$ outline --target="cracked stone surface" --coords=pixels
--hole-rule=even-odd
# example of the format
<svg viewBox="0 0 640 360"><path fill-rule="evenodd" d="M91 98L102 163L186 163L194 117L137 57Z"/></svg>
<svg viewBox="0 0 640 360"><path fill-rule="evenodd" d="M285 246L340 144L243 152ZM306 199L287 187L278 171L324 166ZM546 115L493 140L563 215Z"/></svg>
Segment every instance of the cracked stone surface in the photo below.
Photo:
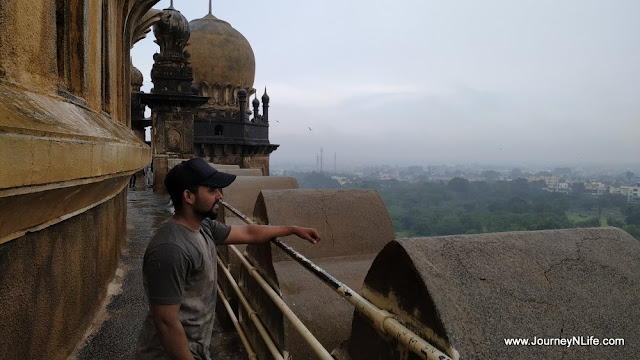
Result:
<svg viewBox="0 0 640 360"><path fill-rule="evenodd" d="M388 298L391 293L398 299L397 307L408 313L420 313L419 319L447 340L460 354L462 359L569 359L640 358L640 243L622 230L614 228L580 229L501 233L425 238L400 239L386 247L375 261L365 281L366 286ZM505 346L504 338L535 338L569 338L573 337L624 338L626 346ZM414 279L406 285L400 278Z"/></svg>

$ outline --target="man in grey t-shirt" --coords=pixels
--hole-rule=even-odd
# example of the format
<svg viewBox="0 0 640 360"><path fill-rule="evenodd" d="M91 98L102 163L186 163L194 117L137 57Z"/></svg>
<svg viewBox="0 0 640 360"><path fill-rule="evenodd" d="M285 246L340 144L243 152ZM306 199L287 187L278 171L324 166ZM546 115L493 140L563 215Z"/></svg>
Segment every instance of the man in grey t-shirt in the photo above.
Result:
<svg viewBox="0 0 640 360"><path fill-rule="evenodd" d="M139 338L136 359L190 359L207 360L213 326L216 297L216 245L266 242L273 238L294 234L312 243L319 241L320 237L316 229L293 226L270 226L266 225L230 226L215 221L222 196L220 190L235 181L235 175L219 172L201 158L195 158L175 166L167 175L165 183L175 208L175 214L161 225L148 245L143 261L143 275L145 291L149 302L150 311L145 321Z"/></svg>

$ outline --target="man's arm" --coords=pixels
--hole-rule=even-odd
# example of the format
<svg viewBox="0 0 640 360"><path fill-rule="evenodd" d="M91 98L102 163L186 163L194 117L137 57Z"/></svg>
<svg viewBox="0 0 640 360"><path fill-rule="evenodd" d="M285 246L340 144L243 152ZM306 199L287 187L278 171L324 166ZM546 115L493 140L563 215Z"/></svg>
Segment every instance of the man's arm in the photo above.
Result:
<svg viewBox="0 0 640 360"><path fill-rule="evenodd" d="M165 349L172 359L179 360L192 360L194 359L190 351L184 329L179 319L179 314L180 304L170 305L160 305L150 304L150 308L153 319Z"/></svg>
<svg viewBox="0 0 640 360"><path fill-rule="evenodd" d="M317 230L313 228L307 228L296 226L282 226L260 225L250 225L242 226L232 225L229 235L223 244L242 244L261 243L266 242L273 238L291 235L295 235L314 244L320 241L320 236Z"/></svg>

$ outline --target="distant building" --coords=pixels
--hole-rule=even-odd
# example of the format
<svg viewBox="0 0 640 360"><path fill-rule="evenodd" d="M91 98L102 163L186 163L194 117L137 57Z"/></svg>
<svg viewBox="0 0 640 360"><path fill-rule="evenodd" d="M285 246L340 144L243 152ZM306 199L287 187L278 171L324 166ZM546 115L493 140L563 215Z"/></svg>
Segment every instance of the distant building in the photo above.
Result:
<svg viewBox="0 0 640 360"><path fill-rule="evenodd" d="M599 196L605 194L609 192L609 188L606 184L599 182L588 182L590 183L585 183L585 192L594 196Z"/></svg>
<svg viewBox="0 0 640 360"><path fill-rule="evenodd" d="M552 177L545 180L547 187L544 189L551 192L569 193L571 190L570 184L565 180L559 179L556 177Z"/></svg>
<svg viewBox="0 0 640 360"><path fill-rule="evenodd" d="M620 189L620 194L627 196L627 201L630 202L640 202L640 186L636 185L637 186L621 186Z"/></svg>
<svg viewBox="0 0 640 360"><path fill-rule="evenodd" d="M348 183L350 183L350 181L347 177L339 176L332 176L331 178L336 180L342 186Z"/></svg>

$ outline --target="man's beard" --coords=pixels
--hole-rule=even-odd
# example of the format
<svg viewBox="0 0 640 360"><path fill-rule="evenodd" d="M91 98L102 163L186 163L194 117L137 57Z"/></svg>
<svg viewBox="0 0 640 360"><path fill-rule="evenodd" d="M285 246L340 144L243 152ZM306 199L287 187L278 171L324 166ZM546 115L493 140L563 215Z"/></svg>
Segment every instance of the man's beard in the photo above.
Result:
<svg viewBox="0 0 640 360"><path fill-rule="evenodd" d="M215 205L220 203L219 202L219 201L214 202L214 203L210 209L206 210L199 210L197 207L198 204L196 204L195 212L199 215L204 218L209 218L213 220L215 220L216 219L218 215L218 211L214 209Z"/></svg>
<svg viewBox="0 0 640 360"><path fill-rule="evenodd" d="M218 211L214 210L215 209L211 209L208 211L204 212L199 212L198 211L199 215L203 216L203 218L209 218L213 220L215 220L216 219L218 215Z"/></svg>

